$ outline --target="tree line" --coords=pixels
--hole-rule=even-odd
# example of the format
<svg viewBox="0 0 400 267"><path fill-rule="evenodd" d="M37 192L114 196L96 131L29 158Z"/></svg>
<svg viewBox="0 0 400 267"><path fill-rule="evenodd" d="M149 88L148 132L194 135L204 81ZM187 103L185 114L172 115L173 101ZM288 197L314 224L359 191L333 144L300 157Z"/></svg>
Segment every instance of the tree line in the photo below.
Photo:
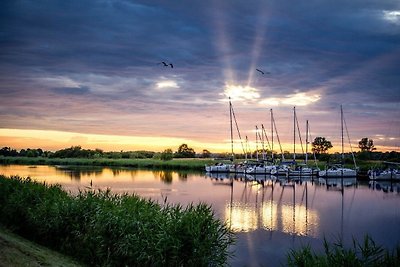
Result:
<svg viewBox="0 0 400 267"><path fill-rule="evenodd" d="M140 159L153 158L167 160L175 158L189 158L202 157L209 158L212 153L205 149L197 155L194 149L185 144L181 144L175 152L171 149L167 149L162 152L157 152L141 150L137 151L117 151L105 152L100 149L84 149L80 146L72 146L68 148L61 149L54 152L50 151L45 151L40 148L35 149L31 148L23 149L19 151L10 147L4 147L0 149L0 156L15 157L36 157L59 158L108 158L117 159L122 158L129 159Z"/></svg>
<svg viewBox="0 0 400 267"><path fill-rule="evenodd" d="M231 157L230 153L211 153L208 149L203 149L201 153L196 153L194 149L185 144L181 144L175 152L169 148L161 152L157 152L141 150L137 151L117 151L105 152L100 149L84 149L80 146L73 146L52 152L53 151L45 151L40 148L35 149L29 148L18 151L9 147L3 147L0 151L0 156L40 157L57 158L108 158L117 159L121 158L130 159L140 159L151 158L165 160L171 160L174 158L223 158L227 159ZM359 151L355 153L356 158L362 160L375 160L400 161L400 153L395 151L387 152L378 152L374 146L373 140L366 137L360 140L358 144ZM327 161L336 157L338 153L328 154L329 149L333 147L332 143L324 137L316 137L311 144L312 148L312 153L315 153L317 159ZM263 153L271 155L271 151L265 151L259 150L251 152L250 158L255 158ZM283 151L284 158L290 158L292 154L288 151ZM237 154L235 158L245 158L245 154ZM296 158L301 159L306 156L297 153ZM279 158L281 155L274 151L274 158Z"/></svg>

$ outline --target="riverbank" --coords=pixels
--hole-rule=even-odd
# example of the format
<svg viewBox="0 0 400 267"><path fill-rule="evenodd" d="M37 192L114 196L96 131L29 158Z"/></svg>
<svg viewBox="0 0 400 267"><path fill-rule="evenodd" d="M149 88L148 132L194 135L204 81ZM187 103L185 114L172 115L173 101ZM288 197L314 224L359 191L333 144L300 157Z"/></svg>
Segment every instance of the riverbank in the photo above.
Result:
<svg viewBox="0 0 400 267"><path fill-rule="evenodd" d="M204 171L206 165L212 165L219 162L228 162L228 161L220 160L196 158L186 158L169 160L149 159L121 159L99 158L58 158L36 157L10 157L0 156L0 164L38 165L56 165L79 166L119 167L139 168L148 169L179 170ZM367 173L368 170L373 168L382 167L382 161L358 160L357 164L362 175ZM317 164L320 169L324 169L327 163L323 161L318 161ZM245 160L238 159L234 162L241 162ZM349 167L353 167L350 163L345 165Z"/></svg>
<svg viewBox="0 0 400 267"><path fill-rule="evenodd" d="M144 168L149 169L178 170L185 170L204 171L205 165L215 163L216 161L209 159L175 159L166 161L154 159L120 159L98 158L94 159L84 158L57 158L35 157L8 157L0 156L0 164L11 164L34 165L59 165L82 166L118 167Z"/></svg>
<svg viewBox="0 0 400 267"><path fill-rule="evenodd" d="M59 253L34 243L14 234L8 230L0 226L0 266L4 267L37 266L60 267L78 267L83 265Z"/></svg>

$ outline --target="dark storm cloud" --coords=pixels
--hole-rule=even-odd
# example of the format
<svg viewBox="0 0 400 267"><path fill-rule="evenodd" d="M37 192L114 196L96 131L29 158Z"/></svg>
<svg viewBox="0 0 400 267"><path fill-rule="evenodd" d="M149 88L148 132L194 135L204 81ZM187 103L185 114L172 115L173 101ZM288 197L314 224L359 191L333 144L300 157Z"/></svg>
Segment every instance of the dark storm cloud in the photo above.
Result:
<svg viewBox="0 0 400 267"><path fill-rule="evenodd" d="M261 1L117 1L109 0L87 1L78 0L66 1L44 1L1 1L0 7L0 104L4 107L12 104L15 112L25 104L18 97L39 97L33 110L43 115L46 101L52 103L55 96L73 99L83 105L88 102L110 114L143 114L147 111L151 116L160 110L166 113L194 112L200 108L216 106L222 95L230 71L236 84L247 84L250 71L257 67L272 73L267 77L253 76L250 83L260 89L260 98L281 97L299 92L320 91L323 96L315 105L320 109L327 107L333 109L343 102L353 103L349 107L360 112L384 107L400 101L399 85L400 81L400 19L385 17L385 12L400 11L400 3L396 0L388 1L376 0L302 1L298 2L277 0ZM164 81L175 81L178 88L158 88L157 84ZM173 62L174 69L158 64L162 61ZM79 116L81 111L77 105L73 105L72 114ZM0 115L7 116L7 109L3 108Z"/></svg>

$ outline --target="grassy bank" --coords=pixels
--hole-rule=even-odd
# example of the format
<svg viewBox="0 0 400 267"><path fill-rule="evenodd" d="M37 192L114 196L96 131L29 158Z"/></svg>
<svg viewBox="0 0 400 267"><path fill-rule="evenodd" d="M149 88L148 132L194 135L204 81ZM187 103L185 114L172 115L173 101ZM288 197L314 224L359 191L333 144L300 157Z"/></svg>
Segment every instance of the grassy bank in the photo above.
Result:
<svg viewBox="0 0 400 267"><path fill-rule="evenodd" d="M6 157L0 156L0 164L13 164L36 165L63 165L86 166L120 167L145 168L171 170L196 170L203 171L205 164L211 164L215 161L208 159L209 160L197 159L177 159L166 161L154 159L116 159L100 158L96 159L80 158L56 158L34 157Z"/></svg>
<svg viewBox="0 0 400 267"><path fill-rule="evenodd" d="M0 175L0 223L22 236L68 255L84 263L95 266L219 266L225 264L228 256L228 248L233 241L232 233L227 229L226 225L215 219L213 212L209 206L202 204L184 207L167 205L163 206L150 200L145 200L136 196L120 195L114 195L109 192L82 192L76 196L70 196L58 186L50 186L17 177L8 178Z"/></svg>
<svg viewBox="0 0 400 267"><path fill-rule="evenodd" d="M14 267L27 266L38 266L61 267L74 267L83 266L83 265L61 254L29 241L14 234L4 228L0 227L0 266Z"/></svg>
<svg viewBox="0 0 400 267"><path fill-rule="evenodd" d="M86 166L121 167L148 168L182 170L204 170L204 166L218 162L223 162L219 160L194 158L192 159L175 159L171 160L145 159L121 159L99 158L57 158L35 157L8 157L0 156L0 164L13 164L36 165L63 165ZM358 160L357 164L361 170L368 170L372 168L382 167L382 161ZM326 166L327 162L323 161L318 161L318 167L323 170ZM353 168L352 162L345 165ZM234 162L241 162L245 160L238 159ZM309 162L309 166L315 166L314 163Z"/></svg>
<svg viewBox="0 0 400 267"><path fill-rule="evenodd" d="M292 250L288 255L288 266L311 267L317 266L324 267L339 267L346 266L359 267L368 266L372 267L389 266L400 266L400 244L392 251L384 248L378 245L367 235L362 243L361 243L353 239L353 247L346 248L340 240L332 244L324 240L324 253L317 253L313 251L310 246L306 246L298 250Z"/></svg>

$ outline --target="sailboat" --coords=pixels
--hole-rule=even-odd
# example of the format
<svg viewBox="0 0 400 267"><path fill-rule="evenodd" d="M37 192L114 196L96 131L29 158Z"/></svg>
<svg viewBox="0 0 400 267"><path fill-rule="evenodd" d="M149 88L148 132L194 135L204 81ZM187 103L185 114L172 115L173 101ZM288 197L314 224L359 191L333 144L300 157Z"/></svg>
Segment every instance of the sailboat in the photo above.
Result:
<svg viewBox="0 0 400 267"><path fill-rule="evenodd" d="M383 164L387 166L384 170L372 170L368 171L369 177L369 179L374 180L400 180L400 171L399 166L400 168L400 163L394 162L383 162Z"/></svg>
<svg viewBox="0 0 400 267"><path fill-rule="evenodd" d="M296 114L296 110L294 106L293 110L294 114L294 137L293 141L294 145L293 158L293 164L288 170L288 175L291 176L311 176L312 174L312 169L306 165L306 161L305 164L298 164L296 161L296 125L298 129L299 127L298 122ZM301 141L300 130L299 133L300 141L301 143L303 141ZM302 143L301 144L302 150L303 148Z"/></svg>
<svg viewBox="0 0 400 267"><path fill-rule="evenodd" d="M206 173L207 172L219 172L240 173L246 173L246 171L247 167L245 163L238 164L234 164L234 152L233 143L234 145L233 136L233 120L235 123L236 128L242 147L244 155L245 154L247 154L243 144L241 136L236 118L231 101L231 99L229 96L229 105L230 123L231 155L230 164L226 163L217 163L214 165L209 166L205 166Z"/></svg>
<svg viewBox="0 0 400 267"><path fill-rule="evenodd" d="M247 173L252 174L266 174L268 175L276 173L276 166L273 165L272 162L268 162L266 159L264 141L264 136L266 137L264 126L262 124L262 134L261 136L258 130L258 128L256 125L256 156L257 164L250 165L247 169ZM262 149L263 153L262 157L262 161L259 160L258 153L258 139L260 139L262 144Z"/></svg>
<svg viewBox="0 0 400 267"><path fill-rule="evenodd" d="M325 170L319 171L318 175L320 176L318 177L356 177L357 175L356 165L354 169L344 167L344 137L343 133L344 129L344 123L343 110L341 105L341 142L342 152L341 150L342 157L342 161L340 165L335 165ZM354 156L353 154L353 158L354 160ZM355 159L354 162L355 164Z"/></svg>
<svg viewBox="0 0 400 267"><path fill-rule="evenodd" d="M224 172L228 173L232 171L232 170L235 166L232 164L220 163L220 162L213 165L206 165L205 168L206 172ZM234 159L233 144L233 130L232 119L233 109L230 97L229 98L229 104L230 124L230 129L231 149L231 161L233 164Z"/></svg>

